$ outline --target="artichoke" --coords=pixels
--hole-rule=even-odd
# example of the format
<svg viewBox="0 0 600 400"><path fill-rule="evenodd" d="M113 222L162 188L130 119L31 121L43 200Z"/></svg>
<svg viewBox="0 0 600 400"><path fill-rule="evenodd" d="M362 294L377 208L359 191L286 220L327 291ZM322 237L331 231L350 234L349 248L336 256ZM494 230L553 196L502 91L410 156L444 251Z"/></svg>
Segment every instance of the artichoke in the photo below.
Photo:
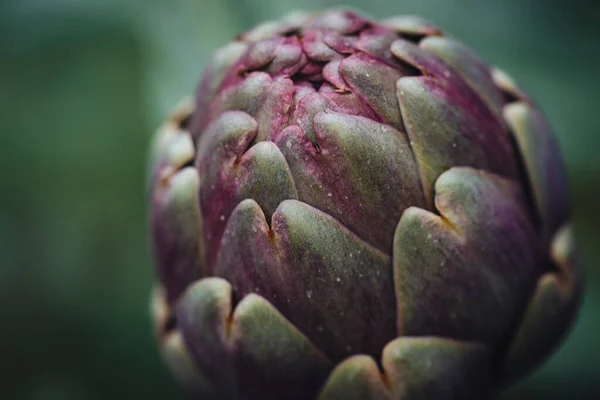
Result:
<svg viewBox="0 0 600 400"><path fill-rule="evenodd" d="M576 315L582 282L570 226L565 171L549 124L530 97L505 73L482 62L474 52L429 23L416 17L396 17L377 23L347 10L331 10L317 15L293 13L279 21L262 24L216 52L198 88L195 99L184 101L157 132L152 148L150 226L158 283L151 299L157 339L164 360L190 392L203 399L481 399L534 369L558 344Z"/></svg>

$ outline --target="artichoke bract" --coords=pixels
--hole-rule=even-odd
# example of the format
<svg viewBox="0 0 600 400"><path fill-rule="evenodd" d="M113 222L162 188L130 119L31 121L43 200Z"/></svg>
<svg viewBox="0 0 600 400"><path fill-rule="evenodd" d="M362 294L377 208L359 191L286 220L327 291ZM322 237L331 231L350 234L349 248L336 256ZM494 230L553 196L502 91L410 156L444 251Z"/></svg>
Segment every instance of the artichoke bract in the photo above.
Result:
<svg viewBox="0 0 600 400"><path fill-rule="evenodd" d="M473 51L424 20L402 16L376 23L350 11L334 10L318 14L293 13L279 21L262 24L216 52L192 100L184 101L158 131L152 150L150 224L158 281L152 300L156 333L162 355L177 377L193 393L204 399L480 399L536 368L559 343L575 316L582 282L570 226L565 176L558 148L547 120L533 102L505 72L485 65Z"/></svg>

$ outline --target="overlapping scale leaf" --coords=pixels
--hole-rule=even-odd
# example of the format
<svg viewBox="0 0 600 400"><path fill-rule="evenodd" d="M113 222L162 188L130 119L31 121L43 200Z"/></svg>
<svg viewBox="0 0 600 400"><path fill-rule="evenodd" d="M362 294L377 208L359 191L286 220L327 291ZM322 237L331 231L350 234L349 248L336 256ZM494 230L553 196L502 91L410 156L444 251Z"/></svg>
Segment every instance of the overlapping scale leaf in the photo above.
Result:
<svg viewBox="0 0 600 400"><path fill-rule="evenodd" d="M385 344L396 336L393 279L389 257L361 240L330 216L304 203L294 200L287 200L281 203L269 222L258 204L252 200L244 200L237 207L229 220L215 269L215 273L231 282L240 297L252 292L262 295L314 343L334 360L339 360L359 350L371 354L377 354Z"/></svg>
<svg viewBox="0 0 600 400"><path fill-rule="evenodd" d="M210 122L211 116L210 114L211 104L217 94L226 75L230 67L235 64L246 51L248 47L247 43L238 42L234 42L216 51L211 58L211 63L207 68L199 85L196 96L196 109L192 119L192 134L195 140Z"/></svg>
<svg viewBox="0 0 600 400"><path fill-rule="evenodd" d="M260 111L255 114L258 124L258 131L255 141L273 140L276 135L288 124L290 108L292 104L294 92L294 85L290 78L279 78L274 80L265 98L264 102Z"/></svg>
<svg viewBox="0 0 600 400"><path fill-rule="evenodd" d="M189 284L204 275L206 271L206 266L204 256L204 247L201 242L202 220L199 209L198 194L199 183L197 171L192 167L187 167L171 176L163 177L155 183L151 211L151 228L154 254L158 274L166 289L169 302L174 301Z"/></svg>
<svg viewBox="0 0 600 400"><path fill-rule="evenodd" d="M193 140L189 135L188 128L183 125L189 125L189 120L195 108L195 104L193 98L185 98L176 106L174 110L168 118L157 131L152 139L150 147L149 167L151 184L157 179L161 169L167 165L179 167L187 162L194 157L194 151Z"/></svg>
<svg viewBox="0 0 600 400"><path fill-rule="evenodd" d="M401 77L409 75L412 71L403 71L392 67L374 57L364 53L357 53L341 61L339 70L341 75L354 92L361 96L366 102L376 113L380 121L387 123L400 130L404 130L402 119L399 109L398 99L395 92L395 84Z"/></svg>
<svg viewBox="0 0 600 400"><path fill-rule="evenodd" d="M319 150L315 150L299 127L290 127L283 131L276 142L287 160L297 188L299 199L334 217L364 240L389 254L391 250L393 234L396 224L404 210L411 205L425 206L418 169L405 134L387 125L375 122L370 119L331 112L319 112L314 116L313 125Z"/></svg>
<svg viewBox="0 0 600 400"><path fill-rule="evenodd" d="M244 56L236 66L230 72L238 74L238 79L243 79L243 73L257 70L272 62L275 58L278 50L285 40L283 37L278 36L274 36L269 38L261 40L252 44L249 48Z"/></svg>
<svg viewBox="0 0 600 400"><path fill-rule="evenodd" d="M250 73L260 71L267 72L273 77L275 77L285 70L296 71L301 68L304 63L306 63L306 59L303 55L297 38L293 37L288 38L279 36L272 36L249 44L242 56L238 59L236 63L229 68L220 86L220 91L228 90L228 88L240 86Z"/></svg>
<svg viewBox="0 0 600 400"><path fill-rule="evenodd" d="M308 59L303 51L297 36L294 36L283 39L275 52L275 56L271 62L266 67L265 71L274 76L291 76L299 71L308 63Z"/></svg>
<svg viewBox="0 0 600 400"><path fill-rule="evenodd" d="M438 58L403 40L397 40L392 46L392 52L402 60L421 70L426 76L401 78L397 84L397 92L405 126L420 167L426 191L430 201L434 182L442 172L453 166L468 166L485 169L507 177L518 177L518 171L516 159L509 136L502 124L481 97L454 72L451 68Z"/></svg>
<svg viewBox="0 0 600 400"><path fill-rule="evenodd" d="M499 380L505 383L520 377L529 372L546 359L551 352L565 335L576 317L581 295L583 275L577 254L571 226L563 226L552 239L550 250L550 258L555 269L545 273L538 279L537 286L531 297L502 362Z"/></svg>
<svg viewBox="0 0 600 400"><path fill-rule="evenodd" d="M183 335L184 342L198 366L219 391L219 399L279 399L302 400L313 398L331 368L331 362L299 331L292 325L265 299L255 294L242 297L237 306L233 300L236 295L227 281L217 278L205 278L191 286L179 303L176 310L177 321Z"/></svg>
<svg viewBox="0 0 600 400"><path fill-rule="evenodd" d="M359 50L385 62L395 68L401 71L406 75L416 75L416 71L410 70L406 64L400 62L391 52L391 46L393 42L399 39L399 35L392 30L379 26L373 26L361 31L356 47Z"/></svg>
<svg viewBox="0 0 600 400"><path fill-rule="evenodd" d="M398 92L404 120L414 153L418 161L427 196L430 202L434 183L440 174L449 168L458 165L485 169L509 177L517 177L517 170L514 155L509 139L502 127L483 103L476 97L467 98L457 92L458 88L431 77L421 77L417 78L403 78L398 83Z"/></svg>
<svg viewBox="0 0 600 400"><path fill-rule="evenodd" d="M326 382L319 396L319 400L393 400L392 394L379 369L378 366L372 357L364 355L355 355L338 364Z"/></svg>
<svg viewBox="0 0 600 400"><path fill-rule="evenodd" d="M443 37L428 37L420 42L419 47L428 52L434 54L441 59L462 77L466 83L470 85L494 113L498 120L502 122L502 109L504 104L504 100L501 92L493 81L489 67L484 63L480 59L474 52L463 44L454 39Z"/></svg>
<svg viewBox="0 0 600 400"><path fill-rule="evenodd" d="M205 271L204 249L201 243L202 220L198 203L198 173L193 167L185 167L194 160L194 148L191 136L182 126L192 112L188 102L183 102L173 113L155 136L151 164L151 185L150 189L152 197L150 211L151 238L158 275L166 289L168 301L173 302L185 288L189 284L203 275Z"/></svg>
<svg viewBox="0 0 600 400"><path fill-rule="evenodd" d="M434 335L484 343L494 347L506 340L543 267L538 246L538 241L519 187L513 182L488 172L463 167L451 169L440 176L436 183L435 204L440 216L418 208L410 208L403 214L396 231L394 245L394 269L397 289L399 331L406 335Z"/></svg>
<svg viewBox="0 0 600 400"><path fill-rule="evenodd" d="M245 78L234 85L231 85L221 91L210 106L210 116L209 120L212 121L217 118L224 112L230 110L236 110L245 112L253 116L259 112L273 80L268 73L260 72L253 72L248 74Z"/></svg>
<svg viewBox="0 0 600 400"><path fill-rule="evenodd" d="M349 34L357 32L369 22L366 19L354 12L339 9L337 10L328 10L315 17L308 27L311 30L332 30L344 34Z"/></svg>
<svg viewBox="0 0 600 400"><path fill-rule="evenodd" d="M291 125L286 129L295 129L296 126L301 129L308 140L312 143L313 147L317 148L318 146L315 129L314 119L317 114L321 112L333 112L342 113L351 116L362 116L371 119L377 119L376 115L371 108L366 105L356 94L350 91L345 91L341 86L338 91L332 88L328 90L327 86L323 85L318 92L310 89L303 91L303 97L299 99L290 121ZM328 70L324 70L325 79L330 80L333 86L338 83L343 85L343 78L334 76ZM272 139L276 142L280 142L279 135Z"/></svg>
<svg viewBox="0 0 600 400"><path fill-rule="evenodd" d="M334 60L343 58L343 55L339 53L325 43L324 32L320 30L311 30L304 33L301 42L304 52L311 60L319 62L328 62Z"/></svg>
<svg viewBox="0 0 600 400"><path fill-rule="evenodd" d="M207 265L211 269L220 247L221 237L230 214L237 204L247 198L254 198L270 216L281 201L297 198L295 186L285 159L277 147L271 142L260 142L247 150L256 137L258 128L255 120L248 114L238 111L231 111L222 114L207 130L198 143L198 156L196 163L200 176L200 202L202 213L205 217L203 231L206 245Z"/></svg>
<svg viewBox="0 0 600 400"><path fill-rule="evenodd" d="M440 29L428 21L418 16L397 16L385 19L381 23L381 25L385 26L401 34L416 36L432 36L441 35L442 33Z"/></svg>
<svg viewBox="0 0 600 400"><path fill-rule="evenodd" d="M526 94L522 90L511 76L503 70L496 67L491 67L491 75L494 82L497 86L503 93L507 101L508 100L518 100L522 101L531 102L530 97Z"/></svg>
<svg viewBox="0 0 600 400"><path fill-rule="evenodd" d="M214 120L221 117L222 113L231 110L242 111L254 117L258 122L258 140L268 140L288 123L290 109L293 103L294 89L293 82L288 78L282 77L274 79L264 72L252 72L241 82L222 91L215 99L211 105L210 120ZM199 137L200 133L195 132L195 136Z"/></svg>
<svg viewBox="0 0 600 400"><path fill-rule="evenodd" d="M359 355L348 358L338 365L330 375L319 397L320 400L397 400L444 400L451 399L478 400L484 398L488 392L492 365L491 352L479 343L460 342L449 339L433 337L402 337L392 341L382 350L382 372L371 357Z"/></svg>
<svg viewBox="0 0 600 400"><path fill-rule="evenodd" d="M350 91L340 91L329 86L323 85L318 92L327 99L330 106L330 110L338 113L342 113L351 116L362 116L374 121L378 120L377 114L363 101L359 95Z"/></svg>
<svg viewBox="0 0 600 400"><path fill-rule="evenodd" d="M561 226L566 222L568 215L568 205L566 181L566 176L558 146L554 139L552 130L542 113L526 102L516 102L506 106L504 110L505 118L511 127L524 163L527 175L525 179L529 181L538 215L541 219L544 240L547 245L550 239Z"/></svg>
<svg viewBox="0 0 600 400"><path fill-rule="evenodd" d="M203 372L201 372L183 340L181 332L172 323L173 319L171 306L167 302L165 291L161 286L156 286L153 291L151 301L151 311L153 319L155 333L155 337L159 346L160 353L163 359L181 385L191 392L198 395L207 400L215 400L219 399L219 391Z"/></svg>
<svg viewBox="0 0 600 400"><path fill-rule="evenodd" d="M343 54L351 54L355 51L357 39L355 36L348 35L344 35L333 31L329 31L324 34L323 38L323 42L338 53Z"/></svg>
<svg viewBox="0 0 600 400"><path fill-rule="evenodd" d="M487 398L492 370L492 362L491 353L489 349L477 342L463 342L445 338L431 337L401 337L391 342L384 348L382 356L382 363L386 376L388 385L392 389L395 399L420 400L444 400L448 399L477 400Z"/></svg>
<svg viewBox="0 0 600 400"><path fill-rule="evenodd" d="M293 126L298 126L304 133L307 139L311 142L314 147L317 147L316 133L315 133L313 121L317 113L325 111L330 108L330 103L324 95L316 92L306 94L302 99L300 99L295 109L292 120ZM287 127L286 130L290 129L292 127Z"/></svg>

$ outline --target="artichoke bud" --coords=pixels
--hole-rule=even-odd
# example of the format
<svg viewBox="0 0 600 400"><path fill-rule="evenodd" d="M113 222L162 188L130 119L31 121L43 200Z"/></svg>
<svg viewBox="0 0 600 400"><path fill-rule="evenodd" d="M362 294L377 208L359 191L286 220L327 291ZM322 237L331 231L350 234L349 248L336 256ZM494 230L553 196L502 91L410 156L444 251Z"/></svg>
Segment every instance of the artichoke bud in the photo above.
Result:
<svg viewBox="0 0 600 400"><path fill-rule="evenodd" d="M550 126L541 111L507 74L482 62L474 52L427 21L414 17L396 17L377 23L350 11L331 10L318 14L293 13L279 21L264 23L217 52L199 85L195 99L184 103L158 131L152 150L150 213L151 236L158 279L153 299L157 340L168 365L193 394L216 399L480 399L537 367L564 336L575 315L582 282L571 232L564 167Z"/></svg>

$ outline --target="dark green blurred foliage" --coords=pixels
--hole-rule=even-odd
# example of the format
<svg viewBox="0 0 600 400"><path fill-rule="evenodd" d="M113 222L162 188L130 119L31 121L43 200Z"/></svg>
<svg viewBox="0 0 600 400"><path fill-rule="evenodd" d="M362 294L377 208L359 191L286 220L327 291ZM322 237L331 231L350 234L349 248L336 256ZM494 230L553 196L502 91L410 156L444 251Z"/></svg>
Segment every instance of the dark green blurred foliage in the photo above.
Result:
<svg viewBox="0 0 600 400"><path fill-rule="evenodd" d="M145 1L20 1L5 1L0 4L0 326L0 398L25 399L185 398L156 354L148 312L148 297L153 279L146 232L145 164L147 146L154 128L179 98L191 94L212 50L264 19L276 18L298 4L292 0L222 1L213 0ZM423 15L473 47L485 59L510 72L537 99L553 124L568 165L576 230L588 279L581 316L566 344L537 373L498 397L502 399L600 398L600 355L597 334L600 330L600 199L600 120L597 108L600 64L600 2L580 0L569 2L543 0L488 2L462 0L373 0L347 2L378 17L404 13ZM315 9L332 6L334 1L305 1L303 8Z"/></svg>

